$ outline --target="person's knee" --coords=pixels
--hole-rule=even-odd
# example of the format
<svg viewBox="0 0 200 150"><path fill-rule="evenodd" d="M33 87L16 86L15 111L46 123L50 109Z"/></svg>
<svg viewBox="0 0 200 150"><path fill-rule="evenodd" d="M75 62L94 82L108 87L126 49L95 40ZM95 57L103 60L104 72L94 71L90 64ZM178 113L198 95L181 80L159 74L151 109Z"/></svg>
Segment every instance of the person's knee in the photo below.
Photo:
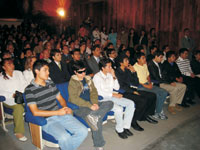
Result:
<svg viewBox="0 0 200 150"><path fill-rule="evenodd" d="M59 143L64 143L70 140L70 138L72 138L70 134L69 133L68 134L66 130L66 133L64 130L63 133L58 136L58 139Z"/></svg>
<svg viewBox="0 0 200 150"><path fill-rule="evenodd" d="M13 111L18 113L19 114L23 114L24 112L24 108L22 104L18 104L14 106L14 110Z"/></svg>
<svg viewBox="0 0 200 150"><path fill-rule="evenodd" d="M114 112L115 114L119 114L123 113L123 107L119 106L114 108Z"/></svg>

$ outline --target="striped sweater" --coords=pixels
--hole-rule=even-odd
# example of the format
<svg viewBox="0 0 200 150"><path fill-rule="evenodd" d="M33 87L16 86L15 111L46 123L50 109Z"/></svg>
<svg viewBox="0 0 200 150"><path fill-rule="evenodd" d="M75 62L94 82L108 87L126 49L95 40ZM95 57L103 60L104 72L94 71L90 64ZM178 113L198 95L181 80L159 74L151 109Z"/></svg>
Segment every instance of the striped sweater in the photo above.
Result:
<svg viewBox="0 0 200 150"><path fill-rule="evenodd" d="M176 61L177 64L182 74L186 76L191 76L191 73L193 73L191 68L189 59L184 59L179 56L179 57Z"/></svg>

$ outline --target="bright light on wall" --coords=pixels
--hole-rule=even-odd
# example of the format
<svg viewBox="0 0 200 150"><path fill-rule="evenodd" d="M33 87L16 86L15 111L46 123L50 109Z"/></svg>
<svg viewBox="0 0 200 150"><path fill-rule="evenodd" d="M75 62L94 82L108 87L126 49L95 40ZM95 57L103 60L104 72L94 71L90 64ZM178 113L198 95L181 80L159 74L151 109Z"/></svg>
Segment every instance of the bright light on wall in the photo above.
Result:
<svg viewBox="0 0 200 150"><path fill-rule="evenodd" d="M58 16L64 17L65 15L65 10L63 8L59 8L57 11L57 13L60 15Z"/></svg>

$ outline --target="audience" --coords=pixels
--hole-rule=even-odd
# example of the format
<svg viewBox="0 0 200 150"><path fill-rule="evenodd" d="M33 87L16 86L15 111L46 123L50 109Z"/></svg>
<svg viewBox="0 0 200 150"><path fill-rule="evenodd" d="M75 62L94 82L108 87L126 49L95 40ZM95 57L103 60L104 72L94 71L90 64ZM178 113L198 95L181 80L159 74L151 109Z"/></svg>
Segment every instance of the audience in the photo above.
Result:
<svg viewBox="0 0 200 150"><path fill-rule="evenodd" d="M125 139L129 137L127 136L131 136L133 135L131 131L129 130L131 126L131 124L135 109L135 105L134 102L128 99L124 98L122 94L117 93L113 91L113 89L118 90L119 90L119 84L114 71L111 65L111 63L109 59L102 59L101 61L100 59L99 65L100 71L94 75L93 81L96 88L98 92L98 96L99 95L103 97L103 101L112 101L114 104L113 109L116 122L116 128L115 128L117 133L120 138ZM125 111L123 113L123 107L125 107Z"/></svg>
<svg viewBox="0 0 200 150"><path fill-rule="evenodd" d="M46 122L46 124L42 126L42 130L51 135L58 141L59 146L61 150L65 150L69 149L72 150L76 150L84 140L86 138L87 134L87 128L74 117L72 115L72 111L67 105L65 100L61 95L59 91L51 80L48 80L49 75L49 71L48 64L47 62L43 60L39 60L34 63L33 67L33 71L35 78L26 88L25 93L26 98L28 106L34 116L39 116L46 117L47 124ZM56 100L58 100L58 101L62 107L60 109L57 103ZM46 100L45 102L44 100L44 96Z"/></svg>
<svg viewBox="0 0 200 150"><path fill-rule="evenodd" d="M70 102L79 106L79 108L74 110L74 114L75 114L86 120L92 131L92 135L94 146L96 150L102 150L105 143L102 133L102 125L103 119L106 113L111 110L113 106L113 102L109 101L102 101L98 102L98 94L93 82L90 76L86 76L86 69L83 62L79 61L75 63L74 62L73 68L75 75L72 76L69 82L69 88L68 86L69 96L69 100Z"/></svg>
<svg viewBox="0 0 200 150"><path fill-rule="evenodd" d="M167 78L169 75L169 71L171 71L166 68L162 68L161 64L163 57L164 53L160 51L156 51L154 54L154 59L149 62L148 67L150 75L151 80L155 80L156 81L158 86L164 89L169 92L170 96L170 103L168 109L168 111L172 114L176 114L175 110L180 111L182 111L182 108L177 104L181 104L185 94L186 89L186 85L181 83L179 83L174 81L170 82L164 79ZM164 71L164 75L163 73Z"/></svg>
<svg viewBox="0 0 200 150"><path fill-rule="evenodd" d="M142 86L142 87L137 90L139 90L151 92L155 93L157 97L156 105L156 109L155 114L153 117L156 119L158 119L165 120L169 118L164 114L163 107L164 101L165 101L168 94L169 93L165 90L154 85L153 84L151 81L151 80L148 68L147 67L145 54L143 53L136 53L137 64L136 62L134 66L133 66L135 71L136 71L138 76L139 82Z"/></svg>

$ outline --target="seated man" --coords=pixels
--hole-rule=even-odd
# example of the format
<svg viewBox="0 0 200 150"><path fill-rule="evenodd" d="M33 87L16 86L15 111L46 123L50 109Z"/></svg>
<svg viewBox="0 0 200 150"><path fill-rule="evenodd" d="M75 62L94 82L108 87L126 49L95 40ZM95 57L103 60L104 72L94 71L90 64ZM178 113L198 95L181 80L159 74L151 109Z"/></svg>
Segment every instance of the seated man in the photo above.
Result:
<svg viewBox="0 0 200 150"><path fill-rule="evenodd" d="M167 120L167 117L162 110L164 102L165 101L168 94L168 92L163 89L156 86L152 86L154 85L152 84L148 68L147 67L145 54L143 53L136 53L137 64L136 62L134 66L133 66L138 76L139 80L139 83L143 86L137 90L142 90L155 93L157 97L156 105L156 109L155 114L153 117L157 119Z"/></svg>
<svg viewBox="0 0 200 150"><path fill-rule="evenodd" d="M69 89L69 101L79 106L79 109L75 109L74 112L76 115L82 117L88 124L91 127L92 131L94 147L98 150L103 150L103 145L104 147L105 143L102 133L102 120L107 112L111 110L113 106L113 102L109 101L103 102L98 102L98 94L93 82L90 76L85 76L86 69L83 62L79 61L75 63L74 62L73 68L75 73L76 74L71 77L69 84L68 91Z"/></svg>
<svg viewBox="0 0 200 150"><path fill-rule="evenodd" d="M200 50L198 50L194 52L194 56L190 64L191 64L191 68L193 72L195 75L196 77L197 75L200 79Z"/></svg>
<svg viewBox="0 0 200 150"><path fill-rule="evenodd" d="M89 66L92 71L93 74L97 74L95 73L99 72L99 66L98 65L100 60L101 50L99 45L94 45L96 46L93 46L91 50L92 50L92 52L93 56L88 60L87 61L87 62Z"/></svg>
<svg viewBox="0 0 200 150"><path fill-rule="evenodd" d="M116 60L117 54L115 50L116 49L107 49L107 55L110 60L111 60L112 67L115 71L117 68L117 64Z"/></svg>
<svg viewBox="0 0 200 150"><path fill-rule="evenodd" d="M124 94L123 92L123 97L133 100L136 105L136 109L134 114L132 122L132 126L135 130L142 131L143 131L143 127L142 129L137 123L137 120L141 121L142 120L149 121L147 122L154 123L158 123L157 121L152 119L150 116L150 115L154 115L156 102L156 96L154 93L150 92L143 91L139 91L135 88L133 86L138 86L139 84L138 78L136 73L133 67L129 63L128 57L124 55L121 55L118 60L120 64L120 68L119 66L116 71L116 75L118 79L120 86L121 89L125 90Z"/></svg>
<svg viewBox="0 0 200 150"><path fill-rule="evenodd" d="M112 89L119 90L119 84L114 71L111 66L111 63L109 59L102 59L101 61L100 59L99 65L100 71L96 74L95 74L93 79L95 87L97 88L98 94L98 95L103 96L103 101L112 101L114 104L113 109L116 121L116 131L118 134L120 138L125 139L129 137L127 136L131 136L133 135L130 131L131 123L135 109L134 102L128 99L124 98L123 98L122 94L114 93ZM123 112L123 107L126 107L125 110L124 114Z"/></svg>
<svg viewBox="0 0 200 150"><path fill-rule="evenodd" d="M51 49L51 55L52 61L49 65L49 70L50 74L49 75L52 81L56 84L65 83L63 82L68 82L70 78L70 74L69 74L66 63L63 63L61 60L61 52L58 50L57 49L53 49L52 51Z"/></svg>
<svg viewBox="0 0 200 150"><path fill-rule="evenodd" d="M48 123L42 126L42 130L51 135L57 140L61 150L76 150L86 137L88 132L86 127L76 119L72 116L72 110L68 107L67 106L66 102L63 98L53 82L50 80L48 80L49 75L49 71L48 64L47 62L43 60L39 60L34 63L33 67L33 71L35 78L30 85L26 88L25 92L27 103L30 109L34 116L37 116L46 117L47 122ZM56 99L57 99L62 107L62 108L59 109Z"/></svg>
<svg viewBox="0 0 200 150"><path fill-rule="evenodd" d="M179 51L179 57L176 61L177 64L180 70L183 77L183 84L184 82L187 86L186 97L186 101L184 102L191 104L195 104L195 102L193 102L193 100L195 96L195 91L197 91L197 93L200 93L200 78L196 77L195 77L194 73L193 73L191 68L189 59L188 58L188 49L184 48L181 48Z"/></svg>
<svg viewBox="0 0 200 150"><path fill-rule="evenodd" d="M169 68L163 68L163 71L161 65L161 64L163 57L164 53L160 51L156 51L154 54L154 58L153 60L149 62L148 67L150 74L151 79L157 81L159 86L164 89L170 93L170 103L168 109L168 111L172 114L176 114L175 110L180 111L182 110L180 106L177 104L181 104L184 96L185 94L186 89L186 85L175 81L169 81L164 79L172 76L168 73L171 71L167 69ZM164 72L166 74L161 74Z"/></svg>
<svg viewBox="0 0 200 150"><path fill-rule="evenodd" d="M154 57L154 53L157 51L157 47L156 46L152 46L148 49L150 49L150 54L148 55L147 56L146 60L148 64Z"/></svg>

